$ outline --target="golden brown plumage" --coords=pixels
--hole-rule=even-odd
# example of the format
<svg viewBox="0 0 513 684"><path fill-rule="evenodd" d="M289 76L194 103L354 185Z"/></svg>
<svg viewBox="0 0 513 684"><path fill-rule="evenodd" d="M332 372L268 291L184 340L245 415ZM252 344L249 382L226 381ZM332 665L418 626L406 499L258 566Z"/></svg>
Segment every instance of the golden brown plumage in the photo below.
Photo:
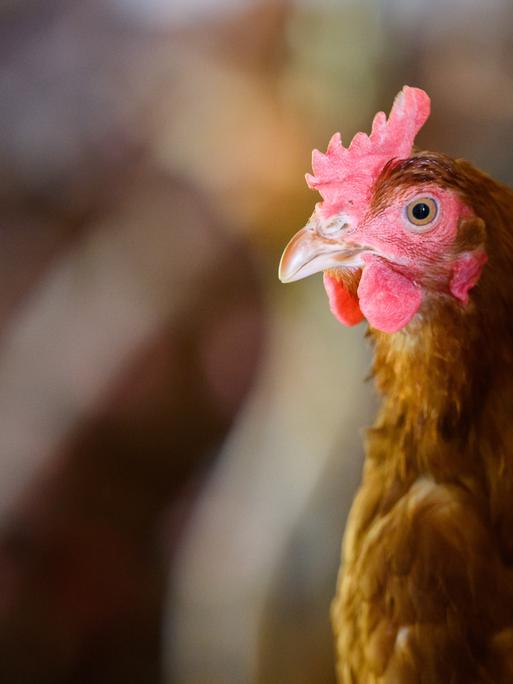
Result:
<svg viewBox="0 0 513 684"><path fill-rule="evenodd" d="M372 225L391 205L429 194L437 199L440 215L432 236L450 216L443 203L447 193L461 204L450 243L435 259L429 251L416 254L424 269L411 270L380 243L380 259L394 275L407 296L413 286L421 290L420 302L406 323L392 332L390 321L366 303L367 309L384 327L369 329L375 350L372 374L383 399L375 425L367 433L363 481L355 499L345 533L342 564L332 614L336 643L338 680L342 684L500 684L513 683L513 191L464 162L433 153L418 152L409 157L384 164L370 180L365 219L358 218L358 225ZM355 300L363 291L358 281L370 262L364 261L348 269L329 263L328 274L344 292L328 290L334 313L344 320L340 302L346 307L348 294ZM464 253L469 261L476 255L463 296L455 285L454 265ZM382 287L379 278L372 293L384 308L400 303ZM343 232L334 239L353 248L355 240ZM396 227L387 245L394 245L402 228Z"/></svg>
<svg viewBox="0 0 513 684"><path fill-rule="evenodd" d="M344 546L344 563L332 612L341 682L434 683L513 682L513 316L513 193L461 162L454 162L466 200L472 202L478 217L484 221L489 262L467 308L436 296L424 303L425 310L408 327L392 335L371 331L375 346L374 377L384 399L375 426L368 432L364 478L348 522Z"/></svg>

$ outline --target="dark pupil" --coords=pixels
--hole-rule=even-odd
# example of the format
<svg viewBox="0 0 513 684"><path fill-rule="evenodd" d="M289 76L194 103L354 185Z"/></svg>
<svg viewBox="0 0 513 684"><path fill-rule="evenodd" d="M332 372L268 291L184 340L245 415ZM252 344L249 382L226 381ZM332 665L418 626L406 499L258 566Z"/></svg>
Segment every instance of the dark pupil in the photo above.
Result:
<svg viewBox="0 0 513 684"><path fill-rule="evenodd" d="M415 204L412 210L412 214L414 218L420 221L425 219L429 216L430 212L430 207L425 203L420 202Z"/></svg>

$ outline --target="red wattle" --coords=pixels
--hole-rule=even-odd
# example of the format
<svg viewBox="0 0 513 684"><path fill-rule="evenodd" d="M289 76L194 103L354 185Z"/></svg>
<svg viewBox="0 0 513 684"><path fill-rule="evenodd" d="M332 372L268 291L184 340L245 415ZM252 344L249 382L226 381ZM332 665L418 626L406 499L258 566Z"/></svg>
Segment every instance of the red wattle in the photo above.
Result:
<svg viewBox="0 0 513 684"><path fill-rule="evenodd" d="M358 289L359 302L361 309L371 326L381 331L389 333L396 332L408 324L418 310L422 300L422 290L410 280L380 261L368 260L364 268Z"/></svg>
<svg viewBox="0 0 513 684"><path fill-rule="evenodd" d="M334 316L343 324L347 326L352 326L357 324L362 321L364 317L360 308L357 298L349 292L342 281L324 272L323 278L324 286L328 296L330 309Z"/></svg>

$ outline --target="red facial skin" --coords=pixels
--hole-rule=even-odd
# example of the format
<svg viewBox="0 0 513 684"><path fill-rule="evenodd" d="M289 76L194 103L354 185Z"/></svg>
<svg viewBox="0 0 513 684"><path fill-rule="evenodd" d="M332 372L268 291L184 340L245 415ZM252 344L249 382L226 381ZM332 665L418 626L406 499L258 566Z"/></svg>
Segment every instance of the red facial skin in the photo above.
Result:
<svg viewBox="0 0 513 684"><path fill-rule="evenodd" d="M354 244L365 248L362 254L363 268L357 299L346 290L342 280L326 274L324 280L332 312L344 325L355 325L364 315L372 326L385 332L395 332L408 324L419 309L427 291L450 294L466 305L469 290L476 284L487 257L482 248L469 252L458 252L455 243L460 222L473 216L472 210L452 191L429 184L398 192L394 200L381 210L369 213L358 225L345 229L340 237L346 244ZM416 226L408 220L406 208L414 198L431 197L437 202L438 210L432 222L424 226Z"/></svg>

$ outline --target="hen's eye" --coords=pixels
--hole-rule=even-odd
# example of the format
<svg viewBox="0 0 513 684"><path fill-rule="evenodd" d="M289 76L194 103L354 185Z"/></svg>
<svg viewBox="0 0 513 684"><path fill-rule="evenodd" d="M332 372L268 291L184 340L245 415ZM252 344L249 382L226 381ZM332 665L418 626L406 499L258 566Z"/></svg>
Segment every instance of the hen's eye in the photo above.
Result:
<svg viewBox="0 0 513 684"><path fill-rule="evenodd" d="M409 203L406 209L406 212L409 222L416 226L425 226L431 223L437 215L438 208L435 200L426 196L425 198L418 198Z"/></svg>

